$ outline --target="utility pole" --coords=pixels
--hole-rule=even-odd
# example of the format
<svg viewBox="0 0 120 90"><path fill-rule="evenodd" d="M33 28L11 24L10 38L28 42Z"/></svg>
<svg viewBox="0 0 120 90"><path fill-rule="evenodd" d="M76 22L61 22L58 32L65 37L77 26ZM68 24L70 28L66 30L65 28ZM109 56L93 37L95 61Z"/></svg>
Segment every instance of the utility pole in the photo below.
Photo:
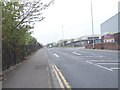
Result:
<svg viewBox="0 0 120 90"><path fill-rule="evenodd" d="M94 36L94 27L93 23L94 25L93 20L93 11L92 4L92 0L91 1L91 15L92 27L92 33L93 45L93 49L95 49L95 45Z"/></svg>
<svg viewBox="0 0 120 90"><path fill-rule="evenodd" d="M62 40L64 40L64 35L63 24L62 27Z"/></svg>

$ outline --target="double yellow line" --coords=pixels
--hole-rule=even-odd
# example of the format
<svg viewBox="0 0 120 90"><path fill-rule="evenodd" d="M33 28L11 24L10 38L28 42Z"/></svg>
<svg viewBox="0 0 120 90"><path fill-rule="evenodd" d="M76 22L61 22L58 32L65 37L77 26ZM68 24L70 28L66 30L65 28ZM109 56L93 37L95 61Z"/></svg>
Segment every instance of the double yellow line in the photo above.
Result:
<svg viewBox="0 0 120 90"><path fill-rule="evenodd" d="M65 79L61 72L60 71L55 64L53 67L52 65L52 68L57 78L61 88L64 89L66 89L71 90L71 86L69 84Z"/></svg>

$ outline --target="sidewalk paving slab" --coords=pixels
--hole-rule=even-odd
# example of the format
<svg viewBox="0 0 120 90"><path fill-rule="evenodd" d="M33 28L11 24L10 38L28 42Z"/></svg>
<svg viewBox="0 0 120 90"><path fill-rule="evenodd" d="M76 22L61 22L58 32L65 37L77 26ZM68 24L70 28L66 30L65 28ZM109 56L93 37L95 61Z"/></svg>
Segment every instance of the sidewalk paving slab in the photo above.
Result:
<svg viewBox="0 0 120 90"><path fill-rule="evenodd" d="M32 55L29 59L24 62L17 68L11 72L2 83L2 87L5 88L51 88L51 83L50 74L48 60L45 53L44 49L41 49L39 50Z"/></svg>

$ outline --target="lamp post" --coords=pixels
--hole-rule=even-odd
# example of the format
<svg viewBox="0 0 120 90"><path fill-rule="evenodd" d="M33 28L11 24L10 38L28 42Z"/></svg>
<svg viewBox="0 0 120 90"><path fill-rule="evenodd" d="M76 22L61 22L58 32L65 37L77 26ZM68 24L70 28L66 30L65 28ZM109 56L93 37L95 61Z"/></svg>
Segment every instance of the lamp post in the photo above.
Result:
<svg viewBox="0 0 120 90"><path fill-rule="evenodd" d="M95 49L95 45L94 36L94 31L93 18L93 13L92 4L92 0L91 1L91 15L92 27L92 35L93 45L93 49Z"/></svg>
<svg viewBox="0 0 120 90"><path fill-rule="evenodd" d="M64 35L63 24L62 27L62 46L64 46Z"/></svg>
<svg viewBox="0 0 120 90"><path fill-rule="evenodd" d="M62 38L64 41L64 35L63 24L62 27Z"/></svg>

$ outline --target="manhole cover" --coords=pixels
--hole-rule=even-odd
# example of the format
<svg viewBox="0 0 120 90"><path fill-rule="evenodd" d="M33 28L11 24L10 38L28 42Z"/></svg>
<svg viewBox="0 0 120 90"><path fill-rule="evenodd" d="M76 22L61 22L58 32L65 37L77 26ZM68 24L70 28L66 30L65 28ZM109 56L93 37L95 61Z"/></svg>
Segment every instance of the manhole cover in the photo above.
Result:
<svg viewBox="0 0 120 90"><path fill-rule="evenodd" d="M35 70L44 69L48 66L46 65L36 65L35 68Z"/></svg>

